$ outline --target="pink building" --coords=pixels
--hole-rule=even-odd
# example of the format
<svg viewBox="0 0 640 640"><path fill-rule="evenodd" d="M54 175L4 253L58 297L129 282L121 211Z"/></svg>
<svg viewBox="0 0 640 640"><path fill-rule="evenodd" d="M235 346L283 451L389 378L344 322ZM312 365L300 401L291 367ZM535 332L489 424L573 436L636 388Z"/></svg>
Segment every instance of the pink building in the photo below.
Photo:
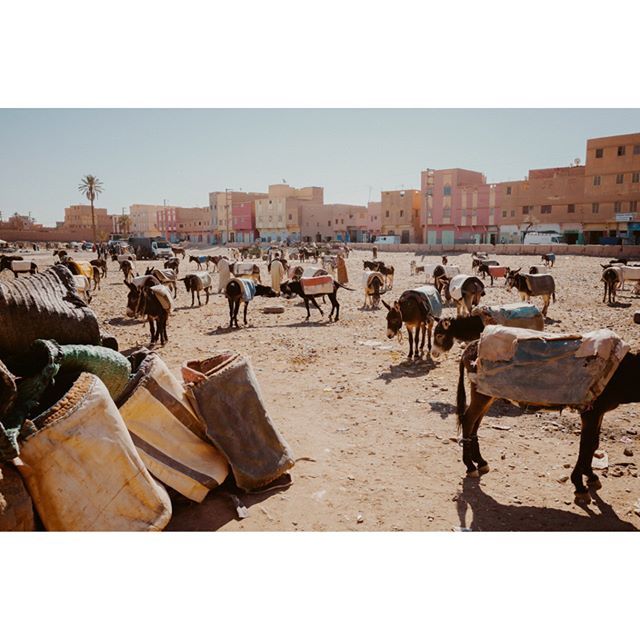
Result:
<svg viewBox="0 0 640 640"><path fill-rule="evenodd" d="M258 235L256 231L255 201L250 201L232 204L232 230L229 240L232 242L239 242L250 243L254 241Z"/></svg>
<svg viewBox="0 0 640 640"><path fill-rule="evenodd" d="M498 236L498 229L496 225L496 212L500 206L500 196L495 184L487 184L483 173L456 168L444 170L428 170L421 172L421 208L420 223L428 244L481 243L496 243Z"/></svg>

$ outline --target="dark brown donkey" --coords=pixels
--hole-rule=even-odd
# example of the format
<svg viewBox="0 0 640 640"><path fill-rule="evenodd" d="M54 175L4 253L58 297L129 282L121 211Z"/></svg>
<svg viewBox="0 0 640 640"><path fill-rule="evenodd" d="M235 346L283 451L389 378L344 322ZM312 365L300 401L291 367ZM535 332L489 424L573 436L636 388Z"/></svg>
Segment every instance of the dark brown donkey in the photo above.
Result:
<svg viewBox="0 0 640 640"><path fill-rule="evenodd" d="M424 352L425 337L428 333L428 353L431 349L431 338L433 325L435 321L431 308L425 298L415 291L406 290L392 306L388 305L383 299L382 302L389 312L386 317L387 323L387 337L392 340L402 329L403 322L406 326L409 338L409 351L408 358L419 358ZM414 351L414 330L416 331L415 340L415 354ZM422 340L419 346L421 329L422 331Z"/></svg>
<svg viewBox="0 0 640 640"><path fill-rule="evenodd" d="M598 476L593 472L592 463L593 456L599 444L600 430L604 414L623 404L640 402L640 387L637 383L640 372L640 354L627 353L604 389L587 410L580 413L582 425L578 459L570 478L575 487L575 503L588 504L591 500L588 490L596 491L602 487ZM481 456L477 433L482 420L496 398L479 393L474 383L470 381L470 404L466 408L466 396L464 382L464 370L473 375L477 370L475 363L478 353L478 341L470 344L464 351L460 361L457 400L458 429L462 432L463 461L467 469L467 476L476 477L489 471L489 465ZM587 477L587 488L583 482L583 476ZM564 407L554 406L557 411Z"/></svg>

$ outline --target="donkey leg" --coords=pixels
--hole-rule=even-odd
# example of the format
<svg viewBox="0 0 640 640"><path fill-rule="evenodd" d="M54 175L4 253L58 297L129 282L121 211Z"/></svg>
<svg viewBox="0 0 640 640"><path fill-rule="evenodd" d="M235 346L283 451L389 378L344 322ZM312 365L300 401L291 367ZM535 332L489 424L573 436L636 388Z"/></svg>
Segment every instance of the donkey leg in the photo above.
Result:
<svg viewBox="0 0 640 640"><path fill-rule="evenodd" d="M601 427L603 416L603 412L598 412L596 415L597 422L594 436L590 442L591 447L591 451L588 457L588 467L582 471L587 478L587 487L591 490L596 491L602 488L602 486L598 476L593 472L592 465L593 456L599 445Z"/></svg>
<svg viewBox="0 0 640 640"><path fill-rule="evenodd" d="M583 475L590 475L595 476L591 468L591 464L593 453L597 447L598 437L598 428L599 424L598 415L591 411L581 414L582 428L579 449L578 459L571 475L571 480L575 488L575 502L578 504L589 504L591 500L588 491L583 482ZM595 489L595 480L593 480Z"/></svg>
<svg viewBox="0 0 640 640"><path fill-rule="evenodd" d="M487 398L486 403L481 413L476 420L471 438L472 459L478 465L478 473L481 475L488 473L490 469L489 465L481 454L479 445L478 432L481 422L484 417L493 403L495 399L485 396Z"/></svg>
<svg viewBox="0 0 640 640"><path fill-rule="evenodd" d="M471 383L470 398L469 405L464 414L461 421L462 433L463 461L467 469L467 477L479 477L480 473L484 473L488 472L489 468L487 463L480 454L479 446L477 436L477 431L481 421L493 402L493 398L477 392L475 386ZM482 472L476 467L476 461L482 470Z"/></svg>
<svg viewBox="0 0 640 640"><path fill-rule="evenodd" d="M304 299L307 312L307 316L306 316L305 320L309 320L310 316L309 298L305 297L305 299Z"/></svg>
<svg viewBox="0 0 640 640"><path fill-rule="evenodd" d="M314 296L313 298L312 296L311 301L315 307L319 310L322 316L324 315L324 314L321 308L318 304Z"/></svg>
<svg viewBox="0 0 640 640"><path fill-rule="evenodd" d="M409 338L409 344L410 348L408 356L409 361L413 356L413 330L408 326L407 325L407 330Z"/></svg>
<svg viewBox="0 0 640 640"><path fill-rule="evenodd" d="M243 315L244 325L247 325L247 316L248 302L245 301L244 304L244 311Z"/></svg>

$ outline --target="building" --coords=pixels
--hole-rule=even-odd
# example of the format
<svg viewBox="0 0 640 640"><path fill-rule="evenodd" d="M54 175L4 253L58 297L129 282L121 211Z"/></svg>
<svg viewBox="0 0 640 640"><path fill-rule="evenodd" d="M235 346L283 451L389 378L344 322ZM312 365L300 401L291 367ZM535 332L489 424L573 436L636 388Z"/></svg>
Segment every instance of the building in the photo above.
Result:
<svg viewBox="0 0 640 640"><path fill-rule="evenodd" d="M593 244L608 238L635 244L640 242L640 218L638 214L638 202L640 198L640 133L589 139L587 142L584 185L585 209L583 220L583 229L586 243Z"/></svg>
<svg viewBox="0 0 640 640"><path fill-rule="evenodd" d="M62 228L73 232L78 231L85 232L86 240L92 240L93 223L92 218L91 205L79 204L65 208L65 216ZM97 236L97 241L107 241L111 233L116 233L118 227L116 218L118 216L108 214L105 208L94 208Z"/></svg>
<svg viewBox="0 0 640 640"><path fill-rule="evenodd" d="M421 194L420 190L410 190L382 191L381 196L381 224L380 235L394 235L399 237L402 244L423 242L423 237L421 233L420 216L420 208Z"/></svg>
<svg viewBox="0 0 640 640"><path fill-rule="evenodd" d="M255 201L256 225L261 240L265 242L299 241L301 237L301 214L303 205L316 204L323 205L323 187L306 187L297 189L285 184L270 185L266 196Z"/></svg>
<svg viewBox="0 0 640 640"><path fill-rule="evenodd" d="M166 207L162 205L133 204L129 206L129 224L131 235L139 237L156 237L162 235L158 227L158 213Z"/></svg>
<svg viewBox="0 0 640 640"><path fill-rule="evenodd" d="M306 203L301 205L300 214L300 235L303 242L327 242L331 241L350 242L357 242L368 241L368 232L369 227L367 207L363 206L343 204L330 204ZM367 240L363 240L365 236Z"/></svg>
<svg viewBox="0 0 640 640"><path fill-rule="evenodd" d="M368 202L367 206L368 234L368 239L365 241L373 242L378 235L380 235L381 227L381 220L382 202Z"/></svg>
<svg viewBox="0 0 640 640"><path fill-rule="evenodd" d="M239 228L234 230L233 208L244 203L254 203L259 199L267 197L267 193L235 191L228 189L209 193L209 205L211 220L211 225L214 232L214 242L219 244L228 242L245 241L236 239L239 230L243 238L251 235L251 231L255 231L255 206L252 206L253 212L252 222L254 225L253 229ZM240 217L237 224L246 225L247 221L245 207L237 210Z"/></svg>
<svg viewBox="0 0 640 640"><path fill-rule="evenodd" d="M209 207L162 207L157 213L157 227L160 235L173 242L187 241L197 243L213 244L214 238Z"/></svg>
<svg viewBox="0 0 640 640"><path fill-rule="evenodd" d="M441 170L427 170L421 172L421 181L420 200L421 204L420 227L420 235L428 244L489 243L497 241L498 233L496 214L499 204L499 190L495 184L488 184L483 173L459 168Z"/></svg>
<svg viewBox="0 0 640 640"><path fill-rule="evenodd" d="M16 212L11 216L4 220L1 211L0 213L0 229L16 231L31 230L38 230L43 228L43 224L36 223L34 218L30 214L26 215L21 215Z"/></svg>
<svg viewBox="0 0 640 640"><path fill-rule="evenodd" d="M587 140L585 165L577 163L571 166L530 170L525 180L499 183L500 202L500 242L521 242L526 231L550 231L562 233L567 243L640 243L640 219L638 215L638 202L640 198L640 133Z"/></svg>
<svg viewBox="0 0 640 640"><path fill-rule="evenodd" d="M229 242L249 243L253 243L257 237L255 209L255 200L253 201L241 202L232 205L232 230L229 235Z"/></svg>

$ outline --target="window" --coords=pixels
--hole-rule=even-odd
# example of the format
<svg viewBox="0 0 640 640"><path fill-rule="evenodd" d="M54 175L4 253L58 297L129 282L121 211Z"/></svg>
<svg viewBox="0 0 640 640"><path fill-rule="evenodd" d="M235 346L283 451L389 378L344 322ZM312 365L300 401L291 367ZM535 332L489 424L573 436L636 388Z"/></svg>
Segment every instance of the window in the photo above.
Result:
<svg viewBox="0 0 640 640"><path fill-rule="evenodd" d="M389 217L389 210L386 210L386 212L385 216L388 217Z"/></svg>
<svg viewBox="0 0 640 640"><path fill-rule="evenodd" d="M630 201L629 206L629 211L632 212L637 212L638 208L637 210L638 201L637 200L635 201Z"/></svg>
<svg viewBox="0 0 640 640"><path fill-rule="evenodd" d="M632 182L635 183L639 183L640 181L640 172L636 172L632 174Z"/></svg>
<svg viewBox="0 0 640 640"><path fill-rule="evenodd" d="M328 221L328 226L331 227L331 220Z"/></svg>
<svg viewBox="0 0 640 640"><path fill-rule="evenodd" d="M515 217L515 210L511 210L510 215L511 217Z"/></svg>
<svg viewBox="0 0 640 640"><path fill-rule="evenodd" d="M636 155L640 155L640 145L634 145L633 150L633 154Z"/></svg>
<svg viewBox="0 0 640 640"><path fill-rule="evenodd" d="M272 200L269 200L269 205L273 204L272 203Z"/></svg>
<svg viewBox="0 0 640 640"><path fill-rule="evenodd" d="M400 216L402 217L404 213L404 210L400 210Z"/></svg>
<svg viewBox="0 0 640 640"><path fill-rule="evenodd" d="M451 194L451 187L447 185L448 186L444 186L443 191L443 195L446 196L450 196Z"/></svg>
<svg viewBox="0 0 640 640"><path fill-rule="evenodd" d="M598 158L602 158L603 156L603 149L601 148L597 148L595 151L595 157Z"/></svg>
<svg viewBox="0 0 640 640"><path fill-rule="evenodd" d="M292 214L289 214L288 219L291 220L292 220Z"/></svg>
<svg viewBox="0 0 640 640"><path fill-rule="evenodd" d="M616 179L616 184L623 184L624 178L624 174L617 174Z"/></svg>
<svg viewBox="0 0 640 640"><path fill-rule="evenodd" d="M510 196L511 194L511 187L507 187L507 195Z"/></svg>
<svg viewBox="0 0 640 640"><path fill-rule="evenodd" d="M617 151L617 155L620 156L624 156L625 154L625 146L618 146Z"/></svg>
<svg viewBox="0 0 640 640"><path fill-rule="evenodd" d="M593 186L600 186L601 182L601 176L594 176L593 181Z"/></svg>
<svg viewBox="0 0 640 640"><path fill-rule="evenodd" d="M529 206L524 206L523 205L522 210L523 215L525 215L529 214Z"/></svg>
<svg viewBox="0 0 640 640"><path fill-rule="evenodd" d="M508 211L504 210L502 212L502 217L505 218L507 217L507 212Z"/></svg>
<svg viewBox="0 0 640 640"><path fill-rule="evenodd" d="M614 202L614 212L616 213L620 213L622 209L622 203L621 201L618 201Z"/></svg>
<svg viewBox="0 0 640 640"><path fill-rule="evenodd" d="M451 214L451 212L450 208L444 208L443 211L443 217L449 218Z"/></svg>
<svg viewBox="0 0 640 640"><path fill-rule="evenodd" d="M567 207L567 213L575 213L575 204L568 204Z"/></svg>
<svg viewBox="0 0 640 640"><path fill-rule="evenodd" d="M541 205L541 214L550 214L552 211L552 206L550 205Z"/></svg>
<svg viewBox="0 0 640 640"><path fill-rule="evenodd" d="M599 203L592 203L592 213L598 213L599 211Z"/></svg>

